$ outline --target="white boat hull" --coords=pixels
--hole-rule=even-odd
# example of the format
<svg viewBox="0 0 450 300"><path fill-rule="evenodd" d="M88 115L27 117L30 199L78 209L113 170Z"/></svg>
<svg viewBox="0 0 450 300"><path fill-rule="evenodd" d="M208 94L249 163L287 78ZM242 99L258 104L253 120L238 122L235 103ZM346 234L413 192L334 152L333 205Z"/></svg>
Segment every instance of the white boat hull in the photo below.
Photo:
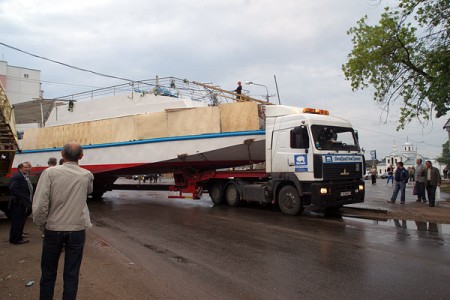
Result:
<svg viewBox="0 0 450 300"><path fill-rule="evenodd" d="M201 171L211 169L227 168L260 162L264 161L265 131L255 131L224 133L151 139L137 141L92 145L85 145L83 159L79 162L81 166L91 171L98 177L117 177L123 175L170 172L182 168L189 168ZM48 149L28 150L16 154L14 162L14 168L21 162L29 161L33 166L33 172L39 172L46 168L49 157L61 158L60 149Z"/></svg>

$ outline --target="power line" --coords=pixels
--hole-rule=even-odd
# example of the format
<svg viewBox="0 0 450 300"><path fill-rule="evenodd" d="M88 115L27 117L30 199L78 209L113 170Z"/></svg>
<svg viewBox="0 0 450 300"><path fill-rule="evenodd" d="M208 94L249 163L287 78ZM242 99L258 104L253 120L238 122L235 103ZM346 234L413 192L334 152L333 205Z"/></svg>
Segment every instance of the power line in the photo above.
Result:
<svg viewBox="0 0 450 300"><path fill-rule="evenodd" d="M62 85L78 87L85 88L101 88L97 86L84 85L74 84L69 83L52 81L46 80L42 80L31 79L27 78L27 82L40 83L53 84L58 85ZM23 80L22 77L8 75L8 80L12 80L19 81L19 82Z"/></svg>
<svg viewBox="0 0 450 300"><path fill-rule="evenodd" d="M45 60L71 68L77 70L85 72L87 72L100 76L115 79L117 79L129 82L134 82L134 80L129 79L115 76L102 73L74 66L61 62L47 58L34 54L28 52L17 48L6 44L1 42L0 41L0 45L4 45L3 46L22 53L38 58Z"/></svg>

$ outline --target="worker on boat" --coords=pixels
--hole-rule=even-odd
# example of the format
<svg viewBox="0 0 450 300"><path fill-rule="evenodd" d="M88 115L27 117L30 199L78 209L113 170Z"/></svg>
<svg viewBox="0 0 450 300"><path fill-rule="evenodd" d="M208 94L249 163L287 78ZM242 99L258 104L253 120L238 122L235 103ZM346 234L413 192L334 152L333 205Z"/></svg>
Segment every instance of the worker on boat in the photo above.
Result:
<svg viewBox="0 0 450 300"><path fill-rule="evenodd" d="M242 92L242 86L241 81L239 81L237 82L238 86L234 91L237 95L238 94L236 97L237 101L238 100L241 98L240 95Z"/></svg>

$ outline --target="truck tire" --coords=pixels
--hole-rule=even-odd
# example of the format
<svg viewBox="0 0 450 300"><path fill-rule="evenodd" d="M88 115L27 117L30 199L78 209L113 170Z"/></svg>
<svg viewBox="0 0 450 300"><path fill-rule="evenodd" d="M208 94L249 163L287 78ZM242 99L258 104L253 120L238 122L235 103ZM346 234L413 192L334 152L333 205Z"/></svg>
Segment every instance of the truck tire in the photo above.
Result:
<svg viewBox="0 0 450 300"><path fill-rule="evenodd" d="M105 192L106 191L98 190L96 191L94 190L91 195L90 194L92 200L97 201L101 201L102 199L102 197Z"/></svg>
<svg viewBox="0 0 450 300"><path fill-rule="evenodd" d="M290 185L282 187L278 195L278 204L281 211L285 214L294 216L299 214L299 213L303 212L303 205L300 197L298 192L296 188Z"/></svg>
<svg viewBox="0 0 450 300"><path fill-rule="evenodd" d="M10 216L8 208L8 203L6 202L4 203L0 203L0 211L3 211L8 219L10 218Z"/></svg>
<svg viewBox="0 0 450 300"><path fill-rule="evenodd" d="M209 194L212 201L215 205L219 205L223 203L224 201L223 192L223 188L221 183L219 182L215 182L213 183L212 183L209 189Z"/></svg>
<svg viewBox="0 0 450 300"><path fill-rule="evenodd" d="M11 215L10 212L11 211L7 209L7 206L1 206L0 209L0 211L3 211L8 219L10 219ZM26 217L29 217L32 213L32 209L30 208L26 210Z"/></svg>
<svg viewBox="0 0 450 300"><path fill-rule="evenodd" d="M240 201L240 195L239 190L237 185L233 183L232 183L228 185L226 189L226 199L229 206L235 207L239 205Z"/></svg>

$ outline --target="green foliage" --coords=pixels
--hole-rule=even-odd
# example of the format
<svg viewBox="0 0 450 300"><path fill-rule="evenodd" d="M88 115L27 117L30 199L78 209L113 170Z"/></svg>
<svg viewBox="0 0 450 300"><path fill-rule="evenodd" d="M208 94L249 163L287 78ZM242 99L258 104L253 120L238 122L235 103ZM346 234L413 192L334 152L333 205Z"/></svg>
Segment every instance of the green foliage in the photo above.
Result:
<svg viewBox="0 0 450 300"><path fill-rule="evenodd" d="M388 110L390 105L397 100L403 100L397 130L402 128L414 118L424 121L430 120L433 114L438 118L445 115L450 108L449 100L450 92L450 0L399 0L399 7L394 9L386 8L377 25L369 26L367 16L360 19L355 27L350 28L348 34L352 36L354 48L348 56L348 62L342 66L346 79L351 81L353 91L365 89L370 86L374 88L373 98L378 103L385 105Z"/></svg>
<svg viewBox="0 0 450 300"><path fill-rule="evenodd" d="M450 144L448 141L442 145L442 155L436 159L438 162L447 166L450 166Z"/></svg>

